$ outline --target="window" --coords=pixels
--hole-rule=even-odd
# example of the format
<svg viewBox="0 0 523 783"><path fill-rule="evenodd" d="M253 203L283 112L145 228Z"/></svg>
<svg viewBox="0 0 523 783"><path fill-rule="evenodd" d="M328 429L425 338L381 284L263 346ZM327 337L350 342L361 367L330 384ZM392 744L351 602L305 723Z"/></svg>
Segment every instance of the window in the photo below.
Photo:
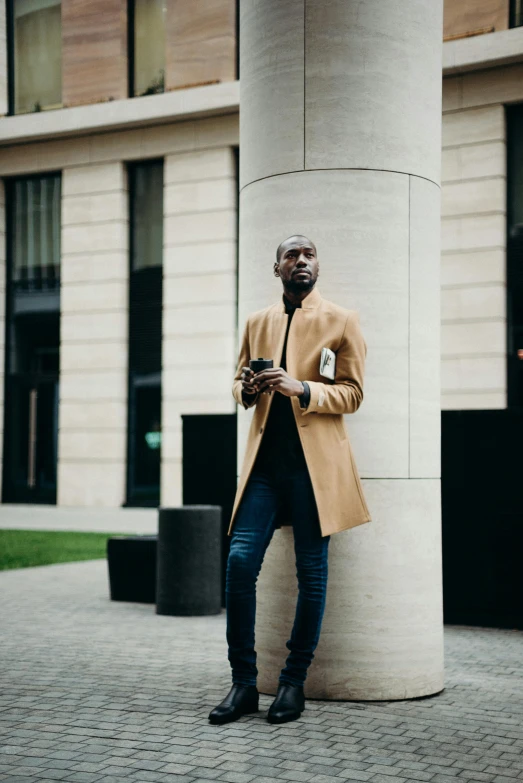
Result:
<svg viewBox="0 0 523 783"><path fill-rule="evenodd" d="M129 78L131 96L141 96L164 92L165 86L165 60L166 42L165 25L167 4L166 0L129 0L129 52L133 54L129 57L130 69Z"/></svg>
<svg viewBox="0 0 523 783"><path fill-rule="evenodd" d="M61 0L8 0L8 6L10 101L10 113L15 114L34 112L61 106L62 95L61 72Z"/></svg>
<svg viewBox="0 0 523 783"><path fill-rule="evenodd" d="M523 26L523 0L511 0L510 27L516 27Z"/></svg>
<svg viewBox="0 0 523 783"><path fill-rule="evenodd" d="M38 290L53 288L58 285L60 262L60 216L61 182L59 174L46 176L17 179L12 182L13 212L14 216L12 228L12 282L17 289Z"/></svg>
<svg viewBox="0 0 523 783"><path fill-rule="evenodd" d="M135 163L129 167L130 217L129 338L128 455L127 488L127 506L158 506L160 497L161 438L161 385L163 266L163 160Z"/></svg>
<svg viewBox="0 0 523 783"><path fill-rule="evenodd" d="M59 279L60 257L60 199L61 183L59 174L35 177L19 178L6 181L6 210L7 248L5 420L3 502L42 503L55 503L58 435L58 398L60 335L60 302Z"/></svg>
<svg viewBox="0 0 523 783"><path fill-rule="evenodd" d="M152 161L144 163L139 163L130 167L131 227L131 271L162 265L163 243L163 161Z"/></svg>

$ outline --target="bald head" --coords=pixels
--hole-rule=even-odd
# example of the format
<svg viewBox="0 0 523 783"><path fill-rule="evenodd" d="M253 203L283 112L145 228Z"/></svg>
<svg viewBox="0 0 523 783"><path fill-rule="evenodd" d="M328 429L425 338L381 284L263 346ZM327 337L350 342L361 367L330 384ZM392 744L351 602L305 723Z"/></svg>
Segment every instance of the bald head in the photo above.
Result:
<svg viewBox="0 0 523 783"><path fill-rule="evenodd" d="M313 249L315 255L317 255L316 245L304 235L293 235L281 242L276 251L276 259L279 264L282 254L290 247L309 247Z"/></svg>

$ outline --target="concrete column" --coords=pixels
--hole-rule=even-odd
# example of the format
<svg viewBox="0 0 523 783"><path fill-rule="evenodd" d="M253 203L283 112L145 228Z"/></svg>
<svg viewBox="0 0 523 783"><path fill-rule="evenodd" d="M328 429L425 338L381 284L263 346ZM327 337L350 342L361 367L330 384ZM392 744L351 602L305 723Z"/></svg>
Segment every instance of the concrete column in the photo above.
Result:
<svg viewBox="0 0 523 783"><path fill-rule="evenodd" d="M305 686L308 697L373 700L408 698L437 692L443 688L443 650L440 512L439 240L442 0L287 0L241 0L241 156L239 320L241 329L248 313L278 299L282 288L270 271L278 242L295 232L308 235L317 245L321 271L318 287L323 296L358 312L368 348L363 405L346 422L373 521L331 537L328 599L321 640ZM274 694L287 652L297 592L291 527L276 532L259 580L256 636L261 690ZM244 441L249 417L241 412L240 446Z"/></svg>
<svg viewBox="0 0 523 783"><path fill-rule="evenodd" d="M235 408L231 387L236 361L236 332L237 196L236 167L232 148L226 147L169 155L165 159L165 209L163 298L164 302L162 360L162 506L178 506L182 501L182 415L194 413L232 413Z"/></svg>
<svg viewBox="0 0 523 783"><path fill-rule="evenodd" d="M125 499L127 419L128 301L128 197L125 166L119 162L64 169L62 183L62 252L58 501L58 505L120 507Z"/></svg>

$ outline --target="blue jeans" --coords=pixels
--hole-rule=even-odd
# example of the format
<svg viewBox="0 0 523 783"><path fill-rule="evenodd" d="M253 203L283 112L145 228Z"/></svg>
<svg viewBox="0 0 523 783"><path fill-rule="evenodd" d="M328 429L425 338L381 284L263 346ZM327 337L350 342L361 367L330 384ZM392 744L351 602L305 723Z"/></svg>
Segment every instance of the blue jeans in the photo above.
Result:
<svg viewBox="0 0 523 783"><path fill-rule="evenodd" d="M255 643L256 584L266 550L273 536L278 511L285 505L286 515L293 527L296 564L299 591L292 633L286 644L289 651L285 666L279 675L279 682L301 686L305 681L319 638L325 606L328 574L328 547L330 536L322 537L312 486L306 466L291 472L266 472L255 467L247 484L233 527L226 576L226 596L228 659L231 666L233 684L256 685L257 673Z"/></svg>

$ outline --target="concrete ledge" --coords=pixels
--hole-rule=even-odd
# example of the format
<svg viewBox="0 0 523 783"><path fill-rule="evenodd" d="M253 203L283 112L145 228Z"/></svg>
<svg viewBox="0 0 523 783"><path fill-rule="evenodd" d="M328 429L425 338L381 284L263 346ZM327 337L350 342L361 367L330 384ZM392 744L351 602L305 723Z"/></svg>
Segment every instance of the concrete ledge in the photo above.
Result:
<svg viewBox="0 0 523 783"><path fill-rule="evenodd" d="M155 95L82 106L0 118L0 147L25 142L62 138L91 133L112 131L203 117L236 113L239 107L239 82L235 81L186 89Z"/></svg>
<svg viewBox="0 0 523 783"><path fill-rule="evenodd" d="M443 75L448 76L465 72L502 66L523 61L523 27L445 42L443 46Z"/></svg>
<svg viewBox="0 0 523 783"><path fill-rule="evenodd" d="M56 531L73 531L115 533L156 534L158 530L158 509L85 508L61 507L46 505L32 505L4 504L0 507L0 529L16 529Z"/></svg>

